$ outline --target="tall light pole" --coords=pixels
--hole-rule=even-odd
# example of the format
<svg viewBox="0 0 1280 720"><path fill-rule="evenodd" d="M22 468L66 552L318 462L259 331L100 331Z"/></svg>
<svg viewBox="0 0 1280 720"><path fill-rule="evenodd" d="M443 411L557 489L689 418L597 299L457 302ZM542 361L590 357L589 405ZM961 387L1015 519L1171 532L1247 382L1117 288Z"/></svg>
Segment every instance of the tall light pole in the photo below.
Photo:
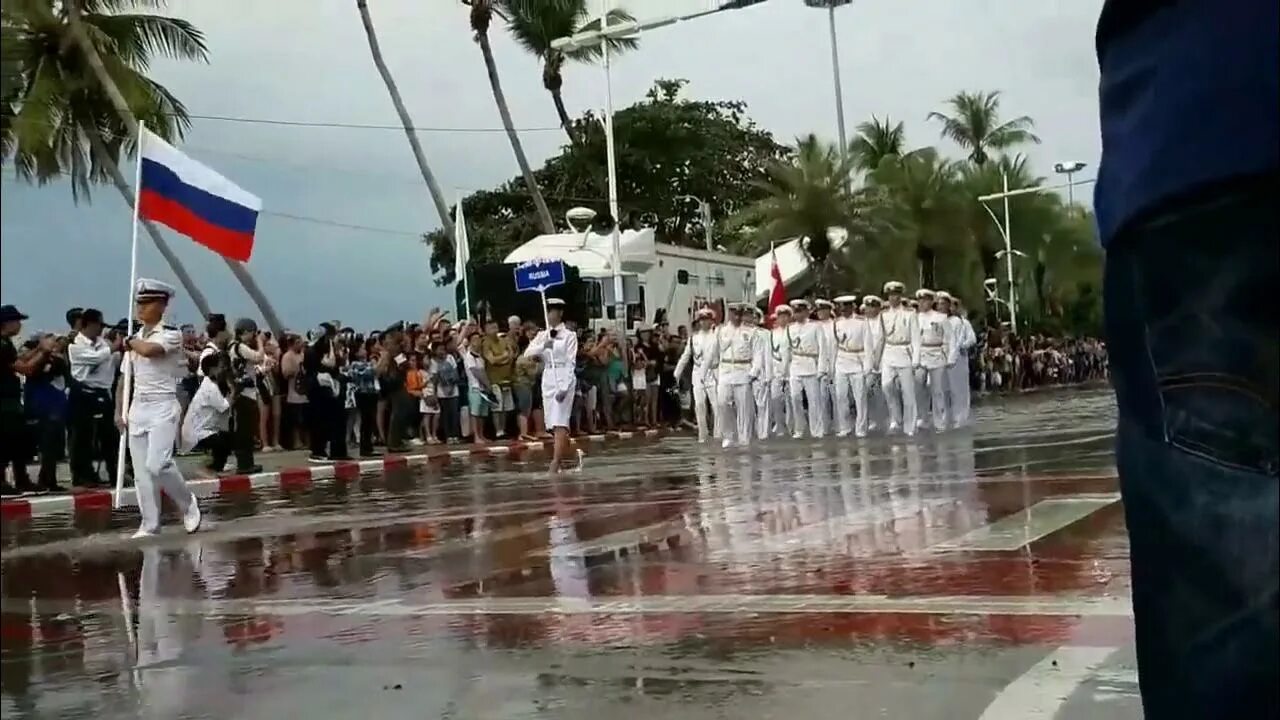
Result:
<svg viewBox="0 0 1280 720"><path fill-rule="evenodd" d="M611 248L612 256L611 265L613 276L615 315L615 321L619 323L622 330L622 336L626 336L626 307L620 245L620 213L618 196L616 158L613 122L613 108L609 42L604 40L600 43L602 51L602 62L605 84L605 115L604 120L607 160L608 192L609 211L613 220L611 232ZM600 33L607 33L609 13L609 0L600 0Z"/></svg>
<svg viewBox="0 0 1280 720"><path fill-rule="evenodd" d="M1025 188L1009 192L1007 173L1002 173L1003 192L997 194L980 196L978 200L996 225L1003 239L1004 249L997 253L997 258L1005 259L1008 288L1008 299L1004 302L1008 307L1010 315L1010 328L1013 333L1017 334L1017 317L1016 294L1013 266L1013 257L1017 255L1025 258L1025 254L1012 248L1011 237L1011 216L1009 204L1009 196L1040 191L1040 188ZM986 203L995 199L1003 199L1004 221L1000 220ZM993 292L992 299L996 298Z"/></svg>
<svg viewBox="0 0 1280 720"><path fill-rule="evenodd" d="M1054 169L1057 174L1065 174L1067 179L1068 206L1074 205L1073 189L1074 185L1073 178L1074 173L1078 172L1088 166L1086 162L1081 161L1055 162Z"/></svg>
<svg viewBox="0 0 1280 720"><path fill-rule="evenodd" d="M822 8L828 10L828 18L834 89L839 145L842 154L846 149L847 145L844 115L838 51L837 36L835 21L835 11L838 6L851 4L852 0L804 0L807 7Z"/></svg>

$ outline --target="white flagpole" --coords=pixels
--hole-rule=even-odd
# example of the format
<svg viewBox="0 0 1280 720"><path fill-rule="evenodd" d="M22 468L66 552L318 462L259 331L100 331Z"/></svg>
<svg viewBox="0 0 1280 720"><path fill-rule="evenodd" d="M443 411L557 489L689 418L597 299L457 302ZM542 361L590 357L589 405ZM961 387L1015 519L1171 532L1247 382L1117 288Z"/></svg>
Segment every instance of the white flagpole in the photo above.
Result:
<svg viewBox="0 0 1280 720"><path fill-rule="evenodd" d="M122 378L119 390L122 394L121 411L127 422L131 400L133 370L132 365L132 354L127 345L134 324L135 310L134 294L137 279L140 191L143 146L146 126L139 120L135 173L133 210L131 231L132 235L130 257L130 273L127 302L127 325L122 360ZM117 454L116 484L113 499L113 508L120 509L124 486L126 450L128 433L127 426L121 433Z"/></svg>

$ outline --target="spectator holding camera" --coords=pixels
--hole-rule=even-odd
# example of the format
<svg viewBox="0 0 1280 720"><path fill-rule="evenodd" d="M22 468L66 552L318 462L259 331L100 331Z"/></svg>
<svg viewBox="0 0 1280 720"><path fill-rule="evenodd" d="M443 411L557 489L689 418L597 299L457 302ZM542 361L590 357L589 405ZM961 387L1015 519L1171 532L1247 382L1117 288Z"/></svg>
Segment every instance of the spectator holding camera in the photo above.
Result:
<svg viewBox="0 0 1280 720"><path fill-rule="evenodd" d="M70 445L69 459L73 487L93 488L103 483L94 466L95 460L104 462L110 480L116 476L117 454L119 434L114 422L114 403L113 388L121 344L118 338L109 341L103 337L104 321L101 311L90 308L82 311L77 324L79 329L68 347L70 378L68 398L68 413Z"/></svg>
<svg viewBox="0 0 1280 720"><path fill-rule="evenodd" d="M256 322L248 318L240 318L235 325L234 338L227 347L228 366L231 382L235 390L233 405L233 444L238 474L251 474L261 472L262 466L254 463L255 444L259 430L259 368L266 363L266 357L259 346L259 332Z"/></svg>

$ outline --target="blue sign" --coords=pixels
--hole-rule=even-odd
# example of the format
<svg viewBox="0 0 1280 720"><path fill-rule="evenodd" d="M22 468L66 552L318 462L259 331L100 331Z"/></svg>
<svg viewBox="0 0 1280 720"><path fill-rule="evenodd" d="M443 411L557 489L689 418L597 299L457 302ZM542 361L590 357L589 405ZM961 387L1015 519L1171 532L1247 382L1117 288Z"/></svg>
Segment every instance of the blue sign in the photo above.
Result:
<svg viewBox="0 0 1280 720"><path fill-rule="evenodd" d="M566 280L566 273L564 264L561 260L538 259L525 262L516 266L514 273L516 290L521 292L528 291L542 292L552 287L564 284Z"/></svg>

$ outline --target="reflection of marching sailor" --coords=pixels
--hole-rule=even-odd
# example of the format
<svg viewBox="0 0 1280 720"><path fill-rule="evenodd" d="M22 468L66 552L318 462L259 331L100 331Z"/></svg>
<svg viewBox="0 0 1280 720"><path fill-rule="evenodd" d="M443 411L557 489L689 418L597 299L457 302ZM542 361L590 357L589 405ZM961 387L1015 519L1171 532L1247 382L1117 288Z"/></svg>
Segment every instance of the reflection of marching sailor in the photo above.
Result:
<svg viewBox="0 0 1280 720"><path fill-rule="evenodd" d="M539 332L524 352L524 357L540 359L543 365L541 388L545 426L554 436L551 472L559 472L569 449L569 430L575 393L575 367L578 346L576 334L567 328L562 321L564 300L557 298L545 298L548 328Z"/></svg>
<svg viewBox="0 0 1280 720"><path fill-rule="evenodd" d="M718 351L718 389L717 418L723 439L722 446L728 449L736 443L747 447L754 428L755 399L752 393L752 382L763 374L762 359L757 352L758 346L756 328L743 325L741 319L743 310L741 305L734 304L729 306L729 322L717 329L715 345Z"/></svg>
<svg viewBox="0 0 1280 720"><path fill-rule="evenodd" d="M135 537L148 537L159 532L161 521L161 490L175 503L182 514L184 526L188 532L195 532L201 524L201 511L173 458L181 411L177 395L177 379L185 372L186 364L181 333L178 328L162 324L163 315L175 291L170 285L151 279L139 279L135 288L136 314L141 326L137 334L128 340L129 356L127 361L132 370L132 398L122 398L119 404L127 407L128 444L133 462L136 494L142 521Z"/></svg>
<svg viewBox="0 0 1280 720"><path fill-rule="evenodd" d="M834 401L838 437L846 437L852 432L856 432L857 437L865 437L867 433L868 417L868 398L866 381L870 371L875 339L871 334L868 320L852 312L857 298L851 294L834 298L840 310L840 318L835 322ZM850 408L851 400L855 408L856 424L851 415Z"/></svg>
<svg viewBox="0 0 1280 720"><path fill-rule="evenodd" d="M761 372L752 379L752 393L755 403L755 434L758 439L763 440L768 438L770 426L770 395L774 361L771 345L772 333L760 324L760 311L755 306L749 305L745 307L744 324L754 332L755 355L758 359Z"/></svg>
<svg viewBox="0 0 1280 720"><path fill-rule="evenodd" d="M791 346L790 323L792 315L791 308L786 304L778 306L774 313L774 327L769 331L770 351L769 400L769 435L780 436L790 434L793 428L794 416L788 412L788 386L791 358Z"/></svg>
<svg viewBox="0 0 1280 720"><path fill-rule="evenodd" d="M708 436L709 421L708 416L708 407L716 402L715 394L716 390L715 369L718 358L716 346L716 332L714 328L714 312L706 307L697 312L698 330L691 335L675 368L675 378L683 377L684 370L692 363L692 383L693 402L698 430L698 442L705 442ZM718 429L721 420L717 414L715 421Z"/></svg>
<svg viewBox="0 0 1280 720"><path fill-rule="evenodd" d="M884 291L888 297L889 306L881 315L884 332L884 347L881 366L882 374L882 387L889 410L890 422L888 432L892 434L900 429L908 436L914 435L916 429L917 411L916 388L914 376L913 345L917 345L919 336L915 313L902 305L902 297L905 287L901 282L891 281L884 284Z"/></svg>
<svg viewBox="0 0 1280 720"><path fill-rule="evenodd" d="M917 315L920 336L919 347L920 351L916 358L916 364L927 383L927 401L931 408L931 423L936 432L946 431L948 419L947 391L948 368L955 364L956 345L952 337L952 329L947 316L933 308L935 294L932 290L922 289L916 291L920 309ZM923 416L922 421L929 422Z"/></svg>
<svg viewBox="0 0 1280 720"><path fill-rule="evenodd" d="M949 314L948 321L957 351L955 355L957 361L948 369L948 385L953 426L958 428L968 423L970 410L969 355L977 340L973 327L966 317L960 300L940 291L937 296L940 311Z"/></svg>
<svg viewBox="0 0 1280 720"><path fill-rule="evenodd" d="M829 346L823 334L825 327L819 323L808 320L809 305L807 301L797 299L791 303L796 315L795 322L791 327L791 356L789 386L793 424L793 438L802 438L805 433L805 403L807 407L809 433L814 437L822 437L826 430L821 388L824 373L829 365L828 353Z"/></svg>

